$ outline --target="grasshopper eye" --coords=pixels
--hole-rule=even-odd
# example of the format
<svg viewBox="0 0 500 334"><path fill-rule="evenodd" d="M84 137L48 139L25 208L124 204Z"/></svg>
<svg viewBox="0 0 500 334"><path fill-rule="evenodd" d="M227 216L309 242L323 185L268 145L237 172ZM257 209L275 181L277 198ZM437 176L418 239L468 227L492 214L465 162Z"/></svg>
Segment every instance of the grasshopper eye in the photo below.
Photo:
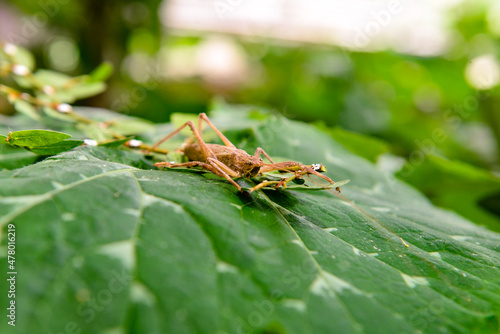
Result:
<svg viewBox="0 0 500 334"><path fill-rule="evenodd" d="M315 170L317 172L326 172L326 168L323 165L319 164L312 164L311 166L313 170Z"/></svg>

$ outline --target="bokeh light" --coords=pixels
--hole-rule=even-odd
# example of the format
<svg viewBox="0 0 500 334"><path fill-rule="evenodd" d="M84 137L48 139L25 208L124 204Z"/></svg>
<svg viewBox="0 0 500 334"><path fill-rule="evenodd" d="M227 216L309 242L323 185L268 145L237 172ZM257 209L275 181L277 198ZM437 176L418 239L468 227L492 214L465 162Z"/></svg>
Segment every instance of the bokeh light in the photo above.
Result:
<svg viewBox="0 0 500 334"><path fill-rule="evenodd" d="M70 72L76 69L79 63L79 52L78 47L74 41L68 38L58 37L51 40L47 48L47 56L51 67L59 71L64 72Z"/></svg>

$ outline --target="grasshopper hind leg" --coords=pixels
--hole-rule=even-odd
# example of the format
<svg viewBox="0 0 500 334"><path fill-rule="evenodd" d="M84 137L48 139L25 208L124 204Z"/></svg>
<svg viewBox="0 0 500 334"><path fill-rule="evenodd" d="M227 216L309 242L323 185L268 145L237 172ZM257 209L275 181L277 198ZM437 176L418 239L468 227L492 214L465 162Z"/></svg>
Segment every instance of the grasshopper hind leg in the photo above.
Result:
<svg viewBox="0 0 500 334"><path fill-rule="evenodd" d="M224 170L212 161L210 161L214 159L208 158L209 163L202 162L198 161L186 162L187 163L172 164L168 162L161 162L153 164L158 167L179 168L201 167L216 175L223 177L229 181L233 185L241 192L242 190L241 186L234 181Z"/></svg>

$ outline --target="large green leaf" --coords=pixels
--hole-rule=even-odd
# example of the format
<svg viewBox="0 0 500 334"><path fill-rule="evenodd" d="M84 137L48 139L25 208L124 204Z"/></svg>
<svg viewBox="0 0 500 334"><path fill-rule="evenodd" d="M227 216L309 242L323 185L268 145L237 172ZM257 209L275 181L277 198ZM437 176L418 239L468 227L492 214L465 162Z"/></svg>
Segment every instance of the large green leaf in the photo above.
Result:
<svg viewBox="0 0 500 334"><path fill-rule="evenodd" d="M315 127L273 117L252 123L251 128L240 130L248 151L261 145L272 156L285 157L306 163L324 163L335 180L351 179L340 198L327 191L260 191L250 195L241 194L225 180L189 171L139 169L145 168L142 156L110 148L81 147L23 169L0 172L0 223L5 233L8 224L14 224L16 231L16 329L20 333L52 332L109 333L466 333L494 333L498 331L500 314L500 235L482 228L451 212L437 208L418 192L391 176L380 172L369 162L353 154ZM1 333L14 332L4 319L0 324ZM7 294L1 293L1 305L8 305ZM5 283L7 269L2 267L0 278ZM213 118L217 125L228 115ZM243 186L250 181L240 180Z"/></svg>
<svg viewBox="0 0 500 334"><path fill-rule="evenodd" d="M29 165L35 162L37 158L36 154L17 147L13 147L7 144L0 144L0 170L5 169L13 169L18 168Z"/></svg>

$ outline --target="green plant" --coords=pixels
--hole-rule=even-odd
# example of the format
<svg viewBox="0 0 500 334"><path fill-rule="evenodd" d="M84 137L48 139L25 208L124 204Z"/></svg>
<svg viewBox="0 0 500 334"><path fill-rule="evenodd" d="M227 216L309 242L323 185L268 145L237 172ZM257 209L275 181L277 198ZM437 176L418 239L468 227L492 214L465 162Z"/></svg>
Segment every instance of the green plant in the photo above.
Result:
<svg viewBox="0 0 500 334"><path fill-rule="evenodd" d="M3 233L2 246L8 247L8 230L15 230L16 309L17 315L16 329L20 332L85 333L111 332L144 333L376 333L409 332L493 333L499 330L500 308L500 236L453 213L436 207L424 196L392 175L378 170L374 164L348 150L323 129L250 108L244 109L215 104L210 117L233 143L249 152L263 146L272 157L324 164L334 179L352 179L343 191L347 201L326 191L263 190L249 196L240 193L225 180L199 171L152 170L152 160L140 153L121 146L113 147L84 145L23 167L0 172L0 224ZM173 125L150 125L147 132L136 136L146 142L169 131ZM129 123L136 121L103 111L92 113L97 125L115 118ZM9 119L11 130L27 129L34 123L22 115ZM85 137L77 122L59 125L77 137ZM4 259L0 279L5 282L10 264ZM1 333L10 333L15 329L3 321L0 326ZM32 132L30 138L57 136L44 132ZM9 136L14 144L23 137L15 131ZM1 293L0 303L8 306L9 296ZM13 156L11 163L19 167L24 163ZM251 186L251 180L238 180L244 186Z"/></svg>

